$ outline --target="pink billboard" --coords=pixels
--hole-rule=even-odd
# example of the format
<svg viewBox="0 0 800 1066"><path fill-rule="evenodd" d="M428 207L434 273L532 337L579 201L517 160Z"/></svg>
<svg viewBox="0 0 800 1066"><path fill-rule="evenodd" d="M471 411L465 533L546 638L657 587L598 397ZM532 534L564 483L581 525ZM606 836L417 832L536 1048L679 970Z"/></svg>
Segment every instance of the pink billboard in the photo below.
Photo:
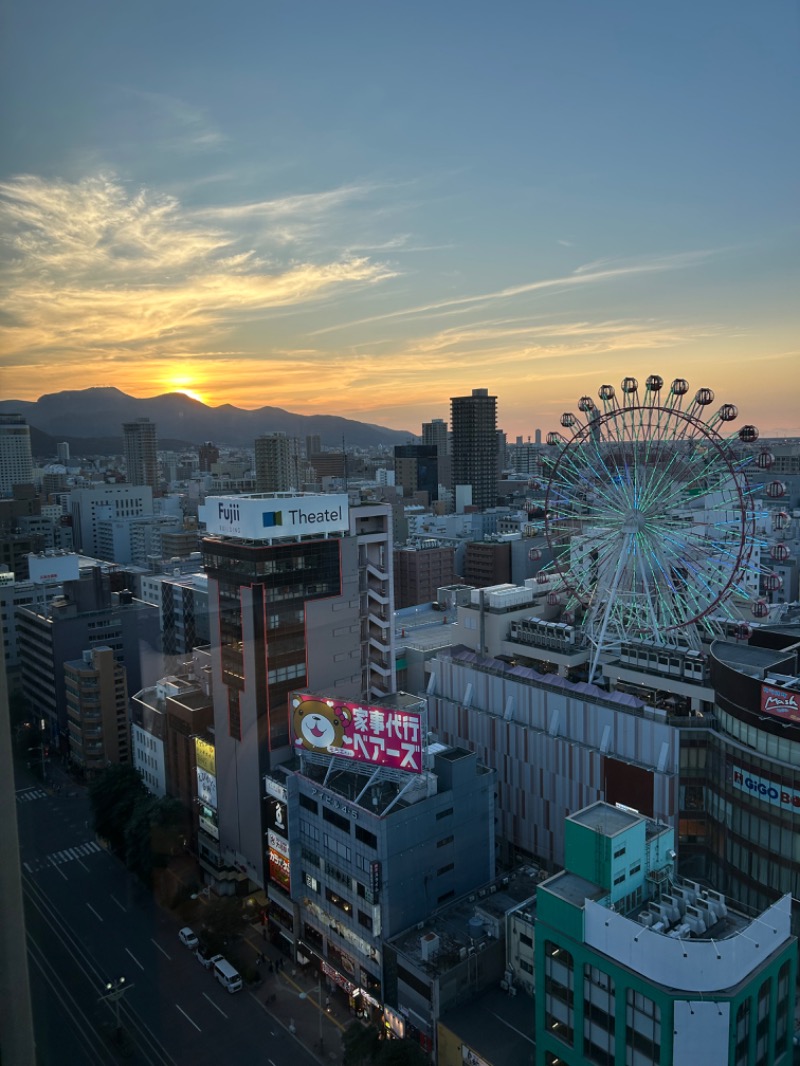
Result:
<svg viewBox="0 0 800 1066"><path fill-rule="evenodd" d="M800 723L800 693L762 683L761 692L761 713L772 715L785 720L789 720Z"/></svg>
<svg viewBox="0 0 800 1066"><path fill-rule="evenodd" d="M292 696L290 725L293 745L296 749L316 752L416 773L422 772L422 727L419 715L411 712L322 698L296 693Z"/></svg>

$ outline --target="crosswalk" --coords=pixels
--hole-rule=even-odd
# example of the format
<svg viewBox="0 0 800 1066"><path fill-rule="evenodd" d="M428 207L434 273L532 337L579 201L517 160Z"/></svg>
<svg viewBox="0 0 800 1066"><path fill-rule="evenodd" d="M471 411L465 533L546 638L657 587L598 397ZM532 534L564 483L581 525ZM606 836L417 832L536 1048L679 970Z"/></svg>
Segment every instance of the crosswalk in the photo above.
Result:
<svg viewBox="0 0 800 1066"><path fill-rule="evenodd" d="M21 803L44 798L47 798L48 794L46 791L40 788L32 788L21 791L16 794L16 799L18 803Z"/></svg>
<svg viewBox="0 0 800 1066"><path fill-rule="evenodd" d="M55 852L32 862L22 862L28 873L33 873L53 864L58 865L86 857L103 850L96 841L89 841L82 844Z"/></svg>

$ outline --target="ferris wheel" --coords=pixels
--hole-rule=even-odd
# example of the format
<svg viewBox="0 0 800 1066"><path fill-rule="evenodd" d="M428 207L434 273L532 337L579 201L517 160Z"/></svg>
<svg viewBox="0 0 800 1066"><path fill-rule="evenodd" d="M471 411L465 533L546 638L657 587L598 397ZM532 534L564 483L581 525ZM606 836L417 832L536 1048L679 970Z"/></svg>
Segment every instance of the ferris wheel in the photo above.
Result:
<svg viewBox="0 0 800 1066"><path fill-rule="evenodd" d="M599 406L587 395L578 400L578 415L568 411L560 417L563 432L549 433L547 443L559 450L552 462L546 500L545 532L553 558L551 604L562 600L567 617L582 617L584 632L594 648L589 677L593 678L601 652L632 640L648 639L657 643L700 647L700 631L733 595L751 599L758 594L759 578L750 559L757 544L751 493L745 471L754 456L742 453L742 445L753 445L759 430L748 424L732 435L723 431L739 414L734 404L725 403L712 413L713 390L699 388L690 399L688 381L676 378L667 388L659 375L649 375L642 391L634 377L623 379L620 395L612 384L599 388Z"/></svg>

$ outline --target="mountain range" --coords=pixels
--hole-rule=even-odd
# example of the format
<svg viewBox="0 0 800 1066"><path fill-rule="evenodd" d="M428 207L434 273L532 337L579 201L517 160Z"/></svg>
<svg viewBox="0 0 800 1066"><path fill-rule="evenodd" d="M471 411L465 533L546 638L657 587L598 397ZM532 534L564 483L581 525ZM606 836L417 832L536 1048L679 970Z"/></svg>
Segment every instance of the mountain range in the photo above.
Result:
<svg viewBox="0 0 800 1066"><path fill-rule="evenodd" d="M229 404L210 407L182 393L169 393L146 398L135 398L113 387L95 387L82 390L70 390L43 395L37 401L0 400L0 413L21 413L31 428L32 451L37 458L55 456L57 442L67 441L73 456L122 453L122 423L146 417L156 424L160 448L177 449L207 441L230 447L252 447L256 436L277 432L302 439L310 435L319 435L323 447L340 448L344 442L345 447L375 448L382 445L388 447L415 441L415 434L331 415L300 415L275 407L265 406L255 410L243 410Z"/></svg>

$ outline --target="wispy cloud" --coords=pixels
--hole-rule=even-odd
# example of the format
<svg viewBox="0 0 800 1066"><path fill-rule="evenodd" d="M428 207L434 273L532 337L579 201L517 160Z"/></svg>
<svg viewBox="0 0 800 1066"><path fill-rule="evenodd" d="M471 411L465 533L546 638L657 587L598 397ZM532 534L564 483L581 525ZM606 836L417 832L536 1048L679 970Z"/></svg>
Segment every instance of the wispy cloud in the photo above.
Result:
<svg viewBox="0 0 800 1066"><path fill-rule="evenodd" d="M205 151L218 148L227 140L220 130L208 115L207 111L190 104L183 99L167 94L145 91L128 87L123 90L126 95L147 105L151 113L151 121L158 139L176 150L191 149Z"/></svg>
<svg viewBox="0 0 800 1066"><path fill-rule="evenodd" d="M265 241L246 242L243 235L225 224L226 208L215 214L185 211L177 199L141 189L130 192L115 176L99 175L74 183L25 176L0 185L0 226L4 235L7 326L0 334L6 355L23 361L40 351L116 354L172 345L185 351L207 343L215 333L221 334L242 316L305 305L342 291L374 284L393 275L389 267L365 257L345 253L335 258L280 261ZM303 208L321 215L341 202L340 191L314 198L292 198L292 204L274 208L273 218L285 212L302 218Z"/></svg>
<svg viewBox="0 0 800 1066"><path fill-rule="evenodd" d="M535 281L475 295L428 303L330 326L315 331L315 335L396 318L436 315L460 308L510 299L540 291L596 284L622 278L684 268L699 262L714 253L708 251L695 251L614 264L609 260L580 266L571 274Z"/></svg>

